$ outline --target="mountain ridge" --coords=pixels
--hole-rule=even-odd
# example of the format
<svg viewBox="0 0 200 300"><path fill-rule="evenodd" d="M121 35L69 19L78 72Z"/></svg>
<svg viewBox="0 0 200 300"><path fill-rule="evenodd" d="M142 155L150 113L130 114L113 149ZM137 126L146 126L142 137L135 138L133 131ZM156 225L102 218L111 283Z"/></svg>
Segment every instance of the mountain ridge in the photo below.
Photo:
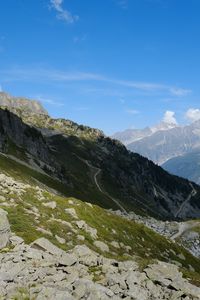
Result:
<svg viewBox="0 0 200 300"><path fill-rule="evenodd" d="M141 213L149 213L162 218L175 218L176 213L183 202L190 194L192 189L188 181L171 175L138 154L129 152L120 142L111 139L105 136L101 131L77 124L71 121L61 119L57 120L45 115L29 115L29 113L18 110L21 119L7 109L5 110L0 110L1 128L1 151L6 154L11 155L28 163L33 162L49 176L60 181L61 190L65 190L69 195L81 198L86 201L94 201L104 207L109 208L117 208L121 205L127 210L135 210ZM200 208L198 200L200 191L198 186L194 186L197 191L197 195L192 196L186 207L179 216L181 218L198 217ZM100 190L95 182L95 178L98 179L98 183L104 193ZM94 178L94 170L100 169L99 173ZM45 130L51 131L51 134L44 134Z"/></svg>
<svg viewBox="0 0 200 300"><path fill-rule="evenodd" d="M48 115L47 111L44 108L38 100L30 100L26 98L22 97L14 97L4 92L0 92L0 107L2 107L7 108L11 110L12 109L14 113L15 111L15 109L20 109L29 112L29 113L40 114Z"/></svg>
<svg viewBox="0 0 200 300"><path fill-rule="evenodd" d="M189 181L169 174L152 162L138 154L129 152L122 143L105 136L101 131L77 124L71 121L62 119L53 119L46 115L32 113L22 108L9 109L0 107L0 246L1 264L0 269L1 277L0 298L5 299L77 299L98 299L113 300L134 298L147 300L160 298L171 299L184 295L189 299L199 299L200 270L199 257L199 220L176 222L190 218L200 217L199 199L200 195L200 187Z"/></svg>

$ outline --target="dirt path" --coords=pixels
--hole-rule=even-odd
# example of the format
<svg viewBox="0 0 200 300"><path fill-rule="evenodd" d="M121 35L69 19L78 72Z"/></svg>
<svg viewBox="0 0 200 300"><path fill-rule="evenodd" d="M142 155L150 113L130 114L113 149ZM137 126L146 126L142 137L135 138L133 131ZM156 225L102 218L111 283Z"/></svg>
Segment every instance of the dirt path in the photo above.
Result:
<svg viewBox="0 0 200 300"><path fill-rule="evenodd" d="M178 232L171 236L171 239L174 240L183 235L187 230L192 229L192 228L197 226L200 225L200 222L193 221L195 222L179 223L178 226Z"/></svg>
<svg viewBox="0 0 200 300"><path fill-rule="evenodd" d="M181 205L177 212L175 213L175 217L179 217L178 216L182 211L187 203L189 202L193 195L194 197L197 193L197 192L193 186L191 182L190 185L192 189L192 190L191 192L187 198Z"/></svg>
<svg viewBox="0 0 200 300"><path fill-rule="evenodd" d="M85 163L89 166L88 167L94 170L96 170L96 172L94 174L94 181L99 191L106 196L112 200L120 209L122 211L125 213L127 213L123 206L119 203L119 201L112 197L106 192L102 189L100 184L98 180L98 175L100 175L101 171L102 170L93 166L86 160L85 159Z"/></svg>
<svg viewBox="0 0 200 300"><path fill-rule="evenodd" d="M99 174L100 176L101 170L102 169L93 166L93 165L90 164L88 160L85 160L81 158L75 154L78 158L82 161L90 168L93 179L98 190L104 195L108 198L112 200L119 208L123 213L127 214L127 212L124 207L120 204L118 200L117 200L111 196L106 192L102 189L101 185L98 179Z"/></svg>

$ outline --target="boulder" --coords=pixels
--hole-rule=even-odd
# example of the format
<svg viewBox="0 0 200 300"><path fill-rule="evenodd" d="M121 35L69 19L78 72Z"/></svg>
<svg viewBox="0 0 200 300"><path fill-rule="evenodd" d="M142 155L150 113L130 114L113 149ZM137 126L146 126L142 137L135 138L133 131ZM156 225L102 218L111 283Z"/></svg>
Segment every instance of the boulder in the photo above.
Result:
<svg viewBox="0 0 200 300"><path fill-rule="evenodd" d="M64 252L65 253L64 251L57 247L48 240L45 238L40 238L36 240L32 243L31 242L31 247L34 248L47 252L53 255L61 256Z"/></svg>
<svg viewBox="0 0 200 300"><path fill-rule="evenodd" d="M8 245L10 236L11 234L9 222L7 216L7 212L2 209L0 209L0 249L2 249L6 247Z"/></svg>
<svg viewBox="0 0 200 300"><path fill-rule="evenodd" d="M94 246L98 248L103 252L109 252L109 248L108 245L101 241L95 241L94 244Z"/></svg>
<svg viewBox="0 0 200 300"><path fill-rule="evenodd" d="M52 202L43 203L42 202L43 206L53 209L55 209L57 205L55 201L50 201Z"/></svg>
<svg viewBox="0 0 200 300"><path fill-rule="evenodd" d="M59 258L58 263L63 266L70 266L74 265L77 261L77 259L73 254L63 253L61 257Z"/></svg>
<svg viewBox="0 0 200 300"><path fill-rule="evenodd" d="M71 216L72 218L77 219L78 219L78 217L74 208L68 208L64 210L66 211L65 212Z"/></svg>
<svg viewBox="0 0 200 300"><path fill-rule="evenodd" d="M175 265L163 262L157 262L159 263L150 265L144 270L147 275L148 278L154 282L159 282L161 285L169 287L173 282L174 285L181 282L181 284L184 284L184 281L182 277L182 273L180 272L179 271L177 266Z"/></svg>

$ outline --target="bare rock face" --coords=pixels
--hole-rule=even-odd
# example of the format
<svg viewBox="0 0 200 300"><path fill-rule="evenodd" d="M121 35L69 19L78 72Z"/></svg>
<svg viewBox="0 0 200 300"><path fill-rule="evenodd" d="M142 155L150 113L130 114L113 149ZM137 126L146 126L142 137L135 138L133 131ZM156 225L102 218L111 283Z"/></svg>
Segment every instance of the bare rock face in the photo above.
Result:
<svg viewBox="0 0 200 300"><path fill-rule="evenodd" d="M48 115L47 111L43 108L40 102L35 100L29 100L23 97L14 97L6 93L2 92L0 92L0 106L9 108L10 109L21 109L28 112L35 114L41 114Z"/></svg>
<svg viewBox="0 0 200 300"><path fill-rule="evenodd" d="M7 216L7 212L2 209L0 209L0 249L2 249L6 247L9 242L10 235L11 231L10 233L10 227L9 222Z"/></svg>

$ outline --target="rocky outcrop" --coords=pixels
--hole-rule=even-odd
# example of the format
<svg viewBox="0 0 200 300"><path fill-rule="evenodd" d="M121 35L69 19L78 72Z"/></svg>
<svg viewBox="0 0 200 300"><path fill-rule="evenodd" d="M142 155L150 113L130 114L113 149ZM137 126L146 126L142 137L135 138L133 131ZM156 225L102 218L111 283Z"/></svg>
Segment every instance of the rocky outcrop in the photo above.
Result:
<svg viewBox="0 0 200 300"><path fill-rule="evenodd" d="M19 109L30 113L37 114L41 114L48 115L47 111L43 108L40 102L35 100L30 100L23 97L14 97L4 92L0 92L0 106L2 107L6 107L12 110Z"/></svg>
<svg viewBox="0 0 200 300"><path fill-rule="evenodd" d="M7 216L7 212L2 209L0 209L0 250L4 248L8 245L10 236L10 227L9 222Z"/></svg>

